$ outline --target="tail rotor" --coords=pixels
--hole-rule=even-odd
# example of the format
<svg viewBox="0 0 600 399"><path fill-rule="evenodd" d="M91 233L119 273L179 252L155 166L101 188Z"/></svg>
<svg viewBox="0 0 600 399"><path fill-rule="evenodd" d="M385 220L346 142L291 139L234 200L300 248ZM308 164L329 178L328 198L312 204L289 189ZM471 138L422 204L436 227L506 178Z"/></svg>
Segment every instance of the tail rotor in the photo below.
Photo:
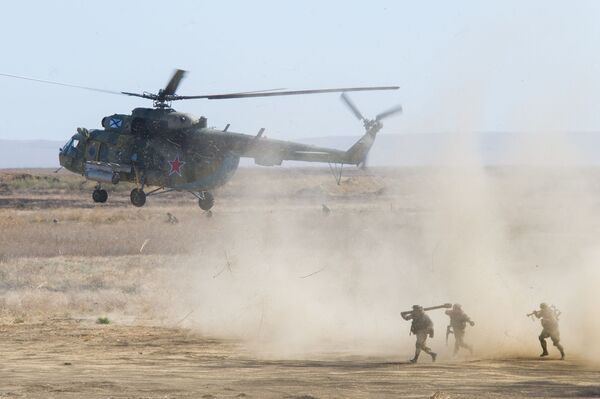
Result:
<svg viewBox="0 0 600 399"><path fill-rule="evenodd" d="M397 105L397 106L391 108L377 115L375 119L377 121L379 121L394 115L402 112L403 110L402 106L401 105Z"/></svg>
<svg viewBox="0 0 600 399"><path fill-rule="evenodd" d="M373 144L377 133L383 127L382 120L394 115L401 113L403 110L400 104L380 113L373 119L369 119L365 118L358 108L344 91L341 95L341 99L354 115L357 119L361 121L366 131L365 135L354 145L348 150L348 156L355 162L351 162L363 169L366 168L368 152Z"/></svg>
<svg viewBox="0 0 600 399"><path fill-rule="evenodd" d="M341 98L342 100L355 116L358 120L365 121L366 119L362 114L356 106L350 99L348 95L345 92L341 94Z"/></svg>

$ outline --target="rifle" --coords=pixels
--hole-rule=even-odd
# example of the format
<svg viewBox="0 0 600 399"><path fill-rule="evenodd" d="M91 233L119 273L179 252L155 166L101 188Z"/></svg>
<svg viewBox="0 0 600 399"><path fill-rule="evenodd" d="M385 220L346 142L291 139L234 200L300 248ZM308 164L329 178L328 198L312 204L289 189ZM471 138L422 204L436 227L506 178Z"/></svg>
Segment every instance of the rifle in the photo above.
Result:
<svg viewBox="0 0 600 399"><path fill-rule="evenodd" d="M446 347L448 344L448 339L450 334L454 334L453 329L452 331L452 326L450 325L448 325L446 331Z"/></svg>
<svg viewBox="0 0 600 399"><path fill-rule="evenodd" d="M557 321L559 320L560 316L562 313L561 311L557 309L555 305L551 305L550 308L554 314L555 317ZM534 322L540 311L535 310L530 313L526 315L526 316L531 318Z"/></svg>
<svg viewBox="0 0 600 399"><path fill-rule="evenodd" d="M443 308L452 308L452 304L448 303L445 304L429 307L422 309L425 311L433 310ZM413 311L411 310L409 311L405 311L401 312L401 316L408 316L408 315L413 313Z"/></svg>

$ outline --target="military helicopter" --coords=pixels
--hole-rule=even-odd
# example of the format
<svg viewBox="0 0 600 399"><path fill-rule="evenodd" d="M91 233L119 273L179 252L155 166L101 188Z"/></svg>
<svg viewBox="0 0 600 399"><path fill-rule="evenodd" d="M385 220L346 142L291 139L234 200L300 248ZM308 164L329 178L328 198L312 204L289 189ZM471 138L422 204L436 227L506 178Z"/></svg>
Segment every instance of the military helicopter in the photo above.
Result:
<svg viewBox="0 0 600 399"><path fill-rule="evenodd" d="M91 197L95 203L105 203L109 194L102 186L117 184L122 181L133 182L136 187L131 191L130 198L132 204L137 207L143 207L148 196L174 191L185 191L195 195L202 210L210 210L214 204L214 197L209 191L226 183L235 173L241 157L253 158L256 164L266 166L280 165L285 160L328 163L339 185L344 164L364 165L368 153L382 125L382 119L403 111L399 105L381 113L373 119L366 119L345 93L353 91L396 90L399 86L361 87L286 91L281 89L223 94L182 96L175 93L187 71L177 69L166 86L157 93L117 92L5 74L0 75L23 79L84 89L138 97L153 100L153 108L136 108L129 114L115 114L102 118L102 129L92 129L80 128L59 151L59 164L68 170L82 175L87 179L97 182ZM346 151L308 145L263 137L264 128L252 135L231 132L228 125L222 130L208 127L206 118L175 111L171 106L172 101L199 99L213 100L327 93L341 92L342 99L356 117L363 123L365 134ZM146 193L147 187L156 187Z"/></svg>

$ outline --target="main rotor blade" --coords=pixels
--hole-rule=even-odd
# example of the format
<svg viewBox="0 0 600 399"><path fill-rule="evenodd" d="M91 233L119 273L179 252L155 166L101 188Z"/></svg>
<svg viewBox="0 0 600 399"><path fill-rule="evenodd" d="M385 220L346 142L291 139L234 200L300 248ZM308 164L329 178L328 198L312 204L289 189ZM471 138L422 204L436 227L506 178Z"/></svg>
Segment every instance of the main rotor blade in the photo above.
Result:
<svg viewBox="0 0 600 399"><path fill-rule="evenodd" d="M381 113L376 116L375 120L379 121L383 119L398 113L401 113L403 110L401 104L397 106L392 108Z"/></svg>
<svg viewBox="0 0 600 399"><path fill-rule="evenodd" d="M209 100L263 97L313 94L358 91L367 91L398 90L399 86L352 87L346 88L296 90L286 91L282 89L274 89L232 93L224 94L200 95L196 96L179 96L174 94L180 82L185 75L186 71L178 69L160 94L148 93L142 93L122 92L103 89L60 82L51 81L4 73L0 73L1 76L55 85L111 94L132 96L149 99L163 101L169 101L193 99L211 99ZM359 118L364 119L360 114Z"/></svg>
<svg viewBox="0 0 600 399"><path fill-rule="evenodd" d="M162 96L162 97L156 94L144 92L144 93L120 92L119 94L138 97L148 99L156 100L160 98L166 101L172 101L176 100L185 99L180 96L174 95ZM284 88L274 88L276 89L271 89L248 92L240 93L238 94L254 93L271 92L285 90Z"/></svg>
<svg viewBox="0 0 600 399"><path fill-rule="evenodd" d="M117 94L119 95L124 93L109 90L77 85L65 83L46 80L27 77L9 74L4 73L0 73L0 76L2 76L19 79L31 81L48 84L81 89L92 91L101 92L111 94Z"/></svg>
<svg viewBox="0 0 600 399"><path fill-rule="evenodd" d="M353 102L350 99L346 94L347 93L342 93L341 98L343 101L348 107L356 117L357 119L361 120L361 121L365 119L364 117Z"/></svg>
<svg viewBox="0 0 600 399"><path fill-rule="evenodd" d="M208 99L212 100L221 99L249 98L256 97L263 97L280 96L297 95L314 94L340 92L361 91L395 90L400 88L397 86L382 86L378 87L360 87L344 88L322 89L296 90L288 91L266 92L251 92L222 94L204 95L192 96L175 96L172 100L199 99Z"/></svg>
<svg viewBox="0 0 600 399"><path fill-rule="evenodd" d="M158 95L151 93L139 93L123 92L118 93L120 94L148 99L156 100L160 97Z"/></svg>
<svg viewBox="0 0 600 399"><path fill-rule="evenodd" d="M176 91L178 86L185 75L186 71L179 69L177 69L168 83L167 86L163 89L162 94L167 95L171 95L175 94Z"/></svg>

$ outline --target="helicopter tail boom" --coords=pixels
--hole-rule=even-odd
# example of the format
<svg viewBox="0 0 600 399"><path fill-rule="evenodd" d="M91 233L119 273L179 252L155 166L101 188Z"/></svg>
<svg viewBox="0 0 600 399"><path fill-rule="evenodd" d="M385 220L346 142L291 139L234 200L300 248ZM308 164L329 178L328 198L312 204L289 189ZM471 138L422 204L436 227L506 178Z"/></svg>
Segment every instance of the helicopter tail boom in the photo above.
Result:
<svg viewBox="0 0 600 399"><path fill-rule="evenodd" d="M316 162L357 165L364 163L365 159L375 140L376 134L384 126L380 123L376 123L368 129L366 133L354 144L347 151L291 142L270 139L258 136L248 139L247 144L241 149L236 152L242 157L254 158L256 164L266 166L281 165L282 161L293 161ZM234 134L228 133L215 132L214 134L225 137L231 138Z"/></svg>

